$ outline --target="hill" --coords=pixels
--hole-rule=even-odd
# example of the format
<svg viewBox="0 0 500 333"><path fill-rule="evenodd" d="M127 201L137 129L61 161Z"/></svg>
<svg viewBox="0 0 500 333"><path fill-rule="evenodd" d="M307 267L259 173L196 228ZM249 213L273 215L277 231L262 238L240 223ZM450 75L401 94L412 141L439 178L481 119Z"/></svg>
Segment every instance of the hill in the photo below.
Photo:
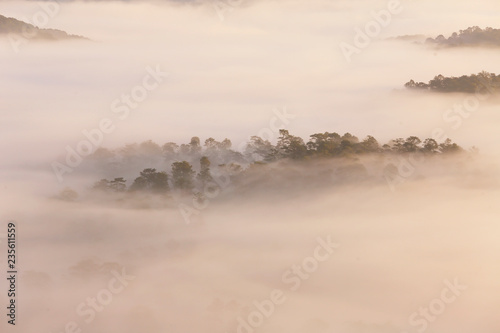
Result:
<svg viewBox="0 0 500 333"><path fill-rule="evenodd" d="M88 39L81 36L76 35L72 35L60 30L52 29L41 29L35 26L16 19L7 17L0 15L0 35L17 34L22 36L28 39L45 40L56 40L79 39Z"/></svg>
<svg viewBox="0 0 500 333"><path fill-rule="evenodd" d="M425 43L439 46L450 47L473 46L491 46L496 47L500 46L500 29L496 29L489 27L482 29L478 26L474 26L458 32L453 33L450 37L447 38L442 35L440 35L435 38L428 38Z"/></svg>

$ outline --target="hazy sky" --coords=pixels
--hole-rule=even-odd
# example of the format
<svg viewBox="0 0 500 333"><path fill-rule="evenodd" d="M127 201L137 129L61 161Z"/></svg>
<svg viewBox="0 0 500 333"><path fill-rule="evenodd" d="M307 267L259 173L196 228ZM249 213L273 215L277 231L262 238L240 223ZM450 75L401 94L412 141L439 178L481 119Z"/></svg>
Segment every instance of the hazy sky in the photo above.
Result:
<svg viewBox="0 0 500 333"><path fill-rule="evenodd" d="M353 43L356 27L363 28L371 19L370 12L387 8L385 1L316 1L268 1L246 2L224 13L222 22L212 6L175 6L150 2L73 2L61 5L60 12L46 25L91 38L95 42L85 43L22 44L17 55L6 41L1 46L2 67L2 104L11 111L3 115L2 129L9 139L2 144L2 152L7 142L17 141L26 146L33 142L31 135L38 135L37 143L44 146L43 151L35 147L31 153L56 154L66 145L79 140L81 130L93 127L104 117L113 116L109 105L123 93L127 93L143 79L146 67L158 65L171 76L105 139L105 145L113 146L119 143L152 139L160 142L189 140L190 136L229 138L239 143L268 125L275 108L285 107L297 117L288 126L292 132L305 137L311 133L325 131L352 132L361 136L372 134L382 140L412 134L427 136L434 127L442 125L442 116L446 109L463 101L462 95L443 98L402 96L392 93L410 79L428 81L437 74L456 75L475 73L484 70L495 72L496 50L462 50L436 51L409 44L378 41L385 37L408 34L446 35L473 25L494 26L498 19L499 5L493 1L468 2L402 1L403 9L360 54L353 54L351 63L347 63L339 47L340 42ZM489 117L472 116L458 131L451 131L449 136L466 146L487 144L491 135L471 136L471 130L494 135L489 105L481 105L481 114ZM0 12L7 16L31 18L40 10L39 4L31 1L1 1Z"/></svg>

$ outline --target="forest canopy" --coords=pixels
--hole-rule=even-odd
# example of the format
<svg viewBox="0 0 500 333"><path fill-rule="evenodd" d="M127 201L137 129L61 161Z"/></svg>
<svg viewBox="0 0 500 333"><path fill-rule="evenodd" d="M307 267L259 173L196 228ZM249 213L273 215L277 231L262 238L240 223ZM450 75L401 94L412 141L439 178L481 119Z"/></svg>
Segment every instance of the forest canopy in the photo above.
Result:
<svg viewBox="0 0 500 333"><path fill-rule="evenodd" d="M373 156L379 159L416 155L429 157L434 156L455 155L466 151L449 139L439 143L431 137L423 140L415 136L394 139L382 145L371 135L362 140L350 133L340 134L333 132L316 133L309 136L309 140L305 141L300 137L292 135L288 130L281 129L276 144L257 136L252 136L242 153L232 149L232 142L228 139L219 142L213 138L206 139L202 145L199 137L193 137L189 143L179 145L170 141L161 146L151 141L130 145L114 150L100 148L90 157L95 168L113 176L96 181L93 190L111 193L149 193L153 194L180 193L201 193L209 186L219 186L215 180L223 176L233 183L270 182L269 174L270 170L276 171L273 181L279 178L282 185L300 181L309 184L326 183L321 174L332 172L331 163L336 164L335 174L339 182L354 176L362 176L366 174L365 167L358 161L361 156ZM327 163L329 168L318 167ZM293 181L285 175L293 175ZM307 175L302 174L304 170L308 170ZM138 172L130 170L143 170Z"/></svg>
<svg viewBox="0 0 500 333"><path fill-rule="evenodd" d="M449 47L472 46L500 46L500 29L496 29L489 27L482 29L478 26L474 26L458 32L454 32L451 36L447 38L442 35L440 35L435 38L428 38L425 42L426 44L440 46Z"/></svg>
<svg viewBox="0 0 500 333"><path fill-rule="evenodd" d="M440 74L435 77L427 83L411 80L404 85L407 89L420 90L426 90L445 93L452 92L473 93L496 94L500 93L500 75L483 71L477 74L465 75L458 77L446 77Z"/></svg>
<svg viewBox="0 0 500 333"><path fill-rule="evenodd" d="M0 15L0 35L5 34L16 34L25 37L29 39L46 40L54 40L77 39L88 39L81 36L76 35L72 35L60 30L54 29L42 29L31 24L12 18L7 17Z"/></svg>

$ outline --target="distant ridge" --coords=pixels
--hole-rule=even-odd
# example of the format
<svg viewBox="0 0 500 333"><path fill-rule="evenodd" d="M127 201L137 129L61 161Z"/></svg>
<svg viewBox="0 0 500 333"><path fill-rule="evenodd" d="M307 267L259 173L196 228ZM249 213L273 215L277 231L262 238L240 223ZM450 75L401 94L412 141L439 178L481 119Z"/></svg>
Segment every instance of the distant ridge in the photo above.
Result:
<svg viewBox="0 0 500 333"><path fill-rule="evenodd" d="M482 29L478 26L474 26L458 32L455 32L447 38L441 34L435 38L428 38L424 35L409 35L387 38L387 40L396 40L428 45L438 47L500 47L500 29L497 29L489 27Z"/></svg>
<svg viewBox="0 0 500 333"><path fill-rule="evenodd" d="M44 40L59 40L78 39L87 40L89 39L82 36L72 35L60 30L52 29L41 29L35 26L13 18L9 18L2 15L0 15L0 35L7 34L17 34L29 39Z"/></svg>
<svg viewBox="0 0 500 333"><path fill-rule="evenodd" d="M497 47L500 46L500 29L496 29L489 27L482 29L478 26L474 26L458 32L453 33L450 37L447 38L442 35L440 35L435 38L429 38L424 42L427 44L434 44L440 46L450 47L471 46L493 46Z"/></svg>

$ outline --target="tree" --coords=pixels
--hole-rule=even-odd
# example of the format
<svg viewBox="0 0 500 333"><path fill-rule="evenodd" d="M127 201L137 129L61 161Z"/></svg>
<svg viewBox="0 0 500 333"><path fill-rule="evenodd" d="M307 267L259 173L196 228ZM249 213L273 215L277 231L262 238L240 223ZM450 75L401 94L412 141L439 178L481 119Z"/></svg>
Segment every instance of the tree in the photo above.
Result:
<svg viewBox="0 0 500 333"><path fill-rule="evenodd" d="M167 142L169 143L165 143L162 147L162 151L164 155L173 155L178 152L179 147L176 143L172 142Z"/></svg>
<svg viewBox="0 0 500 333"><path fill-rule="evenodd" d="M153 168L148 168L140 172L140 176L136 178L130 188L131 191L148 191L158 193L164 193L169 191L168 176L166 172L158 172Z"/></svg>
<svg viewBox="0 0 500 333"><path fill-rule="evenodd" d="M198 180L201 182L202 186L203 190L204 189L206 184L212 181L213 181L213 177L211 176L210 169L210 161L207 156L203 156L200 160L200 171L197 176Z"/></svg>
<svg viewBox="0 0 500 333"><path fill-rule="evenodd" d="M432 139L433 138L429 138L425 140L423 144L423 151L427 153L436 153L438 150L439 146L436 140Z"/></svg>
<svg viewBox="0 0 500 333"><path fill-rule="evenodd" d="M204 145L206 148L207 149L216 149L218 144L218 143L214 138L210 137L211 138L206 139Z"/></svg>
<svg viewBox="0 0 500 333"><path fill-rule="evenodd" d="M340 145L341 139L340 135L336 133L324 132L326 133L317 133L310 136L311 140L307 144L308 150L314 154L314 155L323 157L332 156Z"/></svg>
<svg viewBox="0 0 500 333"><path fill-rule="evenodd" d="M391 141L391 147L393 151L398 152L403 152L404 150L404 146L405 140L402 138L398 138Z"/></svg>
<svg viewBox="0 0 500 333"><path fill-rule="evenodd" d="M350 142L351 143L358 143L359 141L359 139L355 136L349 133L346 133L340 138L342 142L342 140L346 140Z"/></svg>
<svg viewBox="0 0 500 333"><path fill-rule="evenodd" d="M302 159L306 156L307 150L302 138L290 135L288 130L280 129L280 136L277 145L279 151L283 157L297 160Z"/></svg>
<svg viewBox="0 0 500 333"><path fill-rule="evenodd" d="M411 136L407 138L403 145L403 150L406 152L416 152L419 148L421 141L418 137L414 136Z"/></svg>
<svg viewBox="0 0 500 333"><path fill-rule="evenodd" d="M232 147L232 143L229 139L225 138L219 145L219 149L224 150L228 150Z"/></svg>
<svg viewBox="0 0 500 333"><path fill-rule="evenodd" d="M192 137L189 145L190 147L190 153L193 154L199 153L201 150L201 146L199 137Z"/></svg>
<svg viewBox="0 0 500 333"><path fill-rule="evenodd" d="M156 143L151 140L150 140L142 142L139 146L139 150L142 155L151 156L160 156L162 152L162 150L160 146Z"/></svg>
<svg viewBox="0 0 500 333"><path fill-rule="evenodd" d="M107 161L111 160L115 156L114 152L108 149L104 148L98 148L91 156L94 160L103 161Z"/></svg>
<svg viewBox="0 0 500 333"><path fill-rule="evenodd" d="M249 159L254 160L262 161L263 160L268 161L272 155L274 146L267 140L265 140L258 136L252 136L245 149L245 153Z"/></svg>
<svg viewBox="0 0 500 333"><path fill-rule="evenodd" d="M194 187L193 184L193 177L195 173L192 168L191 164L186 161L180 162L174 162L172 165L172 172L173 184L176 189L186 190L190 190Z"/></svg>
<svg viewBox="0 0 500 333"><path fill-rule="evenodd" d="M377 140L372 136L367 136L361 143L362 151L365 152L372 153L377 152L380 150L380 146Z"/></svg>
<svg viewBox="0 0 500 333"><path fill-rule="evenodd" d="M439 147L440 151L444 154L457 153L462 151L463 149L455 143L452 142L449 138L445 140L445 142L440 144Z"/></svg>
<svg viewBox="0 0 500 333"><path fill-rule="evenodd" d="M126 181L124 178L120 177L121 178L115 178L110 182L109 183L109 189L110 189L115 192L124 192L126 189Z"/></svg>
<svg viewBox="0 0 500 333"><path fill-rule="evenodd" d="M95 190L105 191L109 190L110 182L106 179L101 179L93 185L92 189Z"/></svg>
<svg viewBox="0 0 500 333"><path fill-rule="evenodd" d="M406 83L405 87L409 89L419 89L423 88L434 91L443 93L446 92L483 93L496 93L500 87L500 77L485 71L483 71L477 74L465 75L458 77L445 77L441 74L436 76L426 84L422 82L417 83L412 80ZM500 43L500 35L499 37L499 45Z"/></svg>
<svg viewBox="0 0 500 333"><path fill-rule="evenodd" d="M409 82L405 83L405 85L404 86L409 89L415 89L417 85L416 84L414 80L412 78Z"/></svg>
<svg viewBox="0 0 500 333"><path fill-rule="evenodd" d="M345 140L342 140L339 149L339 154L342 156L347 156L353 153L354 153L354 145L351 141L347 140L343 139Z"/></svg>

